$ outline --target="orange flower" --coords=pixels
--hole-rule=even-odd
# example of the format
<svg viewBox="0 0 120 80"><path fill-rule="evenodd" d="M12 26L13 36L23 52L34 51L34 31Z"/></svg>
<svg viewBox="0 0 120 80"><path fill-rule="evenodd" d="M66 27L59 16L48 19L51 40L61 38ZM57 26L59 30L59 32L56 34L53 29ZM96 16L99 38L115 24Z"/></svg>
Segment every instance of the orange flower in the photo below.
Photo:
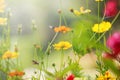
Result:
<svg viewBox="0 0 120 80"><path fill-rule="evenodd" d="M8 75L12 77L17 76L18 76L22 77L25 73L22 71L12 71L14 72L10 72Z"/></svg>
<svg viewBox="0 0 120 80"><path fill-rule="evenodd" d="M71 29L71 28L65 26L61 26L59 27L55 27L54 30L56 32L60 32L65 33L72 30Z"/></svg>

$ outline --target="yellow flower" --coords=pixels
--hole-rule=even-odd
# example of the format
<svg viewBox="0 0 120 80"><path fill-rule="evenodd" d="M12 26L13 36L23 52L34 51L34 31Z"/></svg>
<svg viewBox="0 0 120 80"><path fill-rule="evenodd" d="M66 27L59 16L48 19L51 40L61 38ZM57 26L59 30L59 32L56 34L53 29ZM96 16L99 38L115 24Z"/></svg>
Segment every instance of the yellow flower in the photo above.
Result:
<svg viewBox="0 0 120 80"><path fill-rule="evenodd" d="M107 79L112 80L116 80L116 78L111 75L110 72L106 71L105 74L106 75L101 75L96 79L99 80L109 80Z"/></svg>
<svg viewBox="0 0 120 80"><path fill-rule="evenodd" d="M56 32L61 32L65 33L72 30L71 29L71 28L65 26L61 26L59 27L55 27L54 30Z"/></svg>
<svg viewBox="0 0 120 80"><path fill-rule="evenodd" d="M68 49L69 48L73 46L67 41L62 41L58 43L53 45L54 49L59 50L63 49L64 50Z"/></svg>
<svg viewBox="0 0 120 80"><path fill-rule="evenodd" d="M82 13L80 11L76 10L74 10L73 13L77 16L78 16Z"/></svg>
<svg viewBox="0 0 120 80"><path fill-rule="evenodd" d="M97 2L104 1L102 0L94 0Z"/></svg>
<svg viewBox="0 0 120 80"><path fill-rule="evenodd" d="M7 18L0 18L0 25L5 25L7 22Z"/></svg>
<svg viewBox="0 0 120 80"><path fill-rule="evenodd" d="M72 11L74 15L75 14L77 16L81 15L82 14L90 13L92 11L89 9L84 9L84 7L80 7L80 10L75 10L71 9L71 13Z"/></svg>
<svg viewBox="0 0 120 80"><path fill-rule="evenodd" d="M18 53L14 52L7 51L3 54L2 58L5 59L9 59L18 57Z"/></svg>
<svg viewBox="0 0 120 80"><path fill-rule="evenodd" d="M4 0L0 0L0 12L3 13L4 11L5 5Z"/></svg>
<svg viewBox="0 0 120 80"><path fill-rule="evenodd" d="M106 22L104 21L99 24L94 24L93 28L92 26L92 31L98 33L102 33L108 31L111 27L111 23L110 22Z"/></svg>

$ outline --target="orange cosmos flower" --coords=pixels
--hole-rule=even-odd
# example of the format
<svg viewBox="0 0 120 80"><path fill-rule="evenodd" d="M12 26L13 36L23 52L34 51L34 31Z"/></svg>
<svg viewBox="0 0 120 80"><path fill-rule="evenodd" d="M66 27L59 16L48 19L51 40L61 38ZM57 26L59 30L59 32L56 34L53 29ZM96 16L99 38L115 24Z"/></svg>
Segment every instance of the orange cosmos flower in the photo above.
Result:
<svg viewBox="0 0 120 80"><path fill-rule="evenodd" d="M54 30L56 32L60 32L65 33L72 30L71 29L71 28L65 26L61 26L59 27L55 27Z"/></svg>
<svg viewBox="0 0 120 80"><path fill-rule="evenodd" d="M12 77L17 76L18 76L22 77L25 73L22 71L12 71L14 72L10 72L8 75Z"/></svg>

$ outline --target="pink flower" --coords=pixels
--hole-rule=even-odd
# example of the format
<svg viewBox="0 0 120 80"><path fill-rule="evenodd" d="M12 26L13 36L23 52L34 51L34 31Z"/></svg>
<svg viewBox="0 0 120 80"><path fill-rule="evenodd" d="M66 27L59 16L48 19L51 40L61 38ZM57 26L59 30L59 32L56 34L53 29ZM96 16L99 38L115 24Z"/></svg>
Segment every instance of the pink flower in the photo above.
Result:
<svg viewBox="0 0 120 80"><path fill-rule="evenodd" d="M117 54L116 55L120 53L120 32L117 32L112 35L112 36L108 38L107 42L107 46L112 50L113 54Z"/></svg>
<svg viewBox="0 0 120 80"><path fill-rule="evenodd" d="M66 80L74 80L74 77L76 77L72 74L68 76Z"/></svg>
<svg viewBox="0 0 120 80"><path fill-rule="evenodd" d="M106 3L104 11L105 16L107 17L111 17L115 16L118 12L119 11L118 7L118 3L117 2L119 1L115 0L108 0Z"/></svg>
<svg viewBox="0 0 120 80"><path fill-rule="evenodd" d="M115 33L111 36L108 38L107 43L107 47L110 48L111 52L109 53L107 52L103 53L103 57L106 58L116 59L116 60L120 61L120 32L117 32Z"/></svg>

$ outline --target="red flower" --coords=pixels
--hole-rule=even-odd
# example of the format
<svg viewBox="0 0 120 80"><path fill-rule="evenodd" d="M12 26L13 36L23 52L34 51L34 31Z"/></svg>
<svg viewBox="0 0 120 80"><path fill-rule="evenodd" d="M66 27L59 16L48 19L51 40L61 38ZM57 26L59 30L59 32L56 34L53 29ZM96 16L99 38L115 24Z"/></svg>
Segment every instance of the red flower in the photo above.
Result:
<svg viewBox="0 0 120 80"><path fill-rule="evenodd" d="M118 1L116 0L108 0L105 6L104 13L106 17L111 17L115 16L118 12L119 11L118 6Z"/></svg>
<svg viewBox="0 0 120 80"><path fill-rule="evenodd" d="M74 80L74 75L72 74L68 76L66 80Z"/></svg>

